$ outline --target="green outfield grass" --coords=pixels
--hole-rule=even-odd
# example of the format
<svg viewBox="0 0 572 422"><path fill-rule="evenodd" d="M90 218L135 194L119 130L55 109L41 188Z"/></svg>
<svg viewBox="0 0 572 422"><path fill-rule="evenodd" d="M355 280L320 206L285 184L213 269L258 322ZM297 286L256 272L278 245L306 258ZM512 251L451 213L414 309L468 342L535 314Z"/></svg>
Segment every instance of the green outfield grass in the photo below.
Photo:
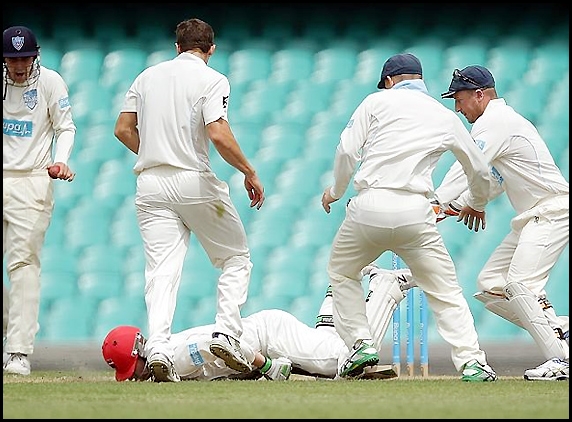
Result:
<svg viewBox="0 0 572 422"><path fill-rule="evenodd" d="M503 378L494 383L464 383L457 378L447 377L420 379L366 380L318 380L295 376L287 382L247 381L182 382L177 384L144 382L115 382L111 373L92 372L88 373L50 371L36 372L25 378L7 375L3 376L3 419L52 419L67 418L88 419L209 418L231 419L249 418L256 419L301 418L332 419L336 418L415 419L453 418L460 419L569 419L568 382L527 382L522 379Z"/></svg>

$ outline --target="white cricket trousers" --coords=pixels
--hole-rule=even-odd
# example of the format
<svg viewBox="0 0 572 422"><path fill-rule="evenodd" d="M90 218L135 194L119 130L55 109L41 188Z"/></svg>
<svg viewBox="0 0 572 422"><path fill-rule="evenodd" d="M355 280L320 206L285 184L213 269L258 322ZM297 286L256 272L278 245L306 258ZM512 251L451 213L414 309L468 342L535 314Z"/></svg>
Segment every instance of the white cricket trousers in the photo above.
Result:
<svg viewBox="0 0 572 422"><path fill-rule="evenodd" d="M6 259L6 268L10 285L8 294L5 286L3 298L4 309L8 309L8 320L4 321L7 340L4 352L29 354L33 354L35 337L40 328L38 320L39 315L41 282L40 280L41 268L40 258L46 232L49 226L54 205L53 194L53 183L46 171L46 169L29 171L3 171L3 255ZM3 317L6 318L6 310Z"/></svg>
<svg viewBox="0 0 572 422"><path fill-rule="evenodd" d="M239 338L242 333L240 309L246 300L252 267L245 231L239 215L230 198L228 186L211 172L191 172L167 166L159 166L141 172L137 178L137 189L135 201L138 222L143 241L146 261L145 274L145 296L148 318L148 340L146 346L147 357L154 353L162 353L173 359L173 351L169 341L182 270L190 239L190 234L194 233L213 265L222 271L218 280L215 325L215 331L220 332ZM211 283L215 280L202 280L201 282Z"/></svg>
<svg viewBox="0 0 572 422"><path fill-rule="evenodd" d="M245 330L242 338L252 347L270 358L287 357L293 362L293 366L313 375L330 378L335 378L338 368L348 355L348 350L343 341L335 331L327 327L317 328L309 327L294 316L283 310L272 309L258 312L249 316L245 320Z"/></svg>
<svg viewBox="0 0 572 422"><path fill-rule="evenodd" d="M511 231L494 251L479 274L477 284L480 291L491 291L503 295L503 287L510 282L517 282L521 283L537 296L546 296L545 288L549 275L565 248L569 243L569 194L546 198L534 207L511 220Z"/></svg>
<svg viewBox="0 0 572 422"><path fill-rule="evenodd" d="M390 251L396 252L409 268L418 285L425 293L440 335L450 345L453 364L459 372L470 359L476 359L482 364L487 364L485 353L480 348L472 314L458 282L453 262L436 227L436 217L429 200L422 195L395 190L370 189L361 192L348 203L345 218L334 239L328 266L328 272L332 286L334 310L333 314L335 328L350 349L358 339L372 339L368 323L360 272L362 268L376 260L383 252Z"/></svg>

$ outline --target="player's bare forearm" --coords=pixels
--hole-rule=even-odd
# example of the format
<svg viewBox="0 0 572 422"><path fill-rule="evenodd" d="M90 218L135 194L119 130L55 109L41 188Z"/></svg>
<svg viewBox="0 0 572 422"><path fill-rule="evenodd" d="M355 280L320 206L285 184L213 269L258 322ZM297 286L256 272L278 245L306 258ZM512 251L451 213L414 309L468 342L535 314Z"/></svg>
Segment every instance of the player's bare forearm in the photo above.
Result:
<svg viewBox="0 0 572 422"><path fill-rule="evenodd" d="M126 146L130 150L137 155L140 143L140 139L137 127L137 117L136 113L132 113L122 112L118 117L115 125L114 134L118 140Z"/></svg>

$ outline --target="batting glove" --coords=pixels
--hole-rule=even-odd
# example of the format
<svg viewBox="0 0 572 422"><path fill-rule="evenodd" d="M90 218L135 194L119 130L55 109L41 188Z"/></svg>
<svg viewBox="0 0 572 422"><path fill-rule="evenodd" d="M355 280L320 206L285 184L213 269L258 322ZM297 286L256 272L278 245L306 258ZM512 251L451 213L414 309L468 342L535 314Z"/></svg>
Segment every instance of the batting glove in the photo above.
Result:
<svg viewBox="0 0 572 422"><path fill-rule="evenodd" d="M273 360L267 357L264 366L260 370L266 379L274 381L287 381L291 373L292 367L292 363L289 359L282 357L277 358Z"/></svg>
<svg viewBox="0 0 572 422"><path fill-rule="evenodd" d="M460 213L461 207L457 202L453 201L445 205L440 204L436 199L431 202L433 209L437 216L435 221L438 223L448 217L453 216L457 217Z"/></svg>

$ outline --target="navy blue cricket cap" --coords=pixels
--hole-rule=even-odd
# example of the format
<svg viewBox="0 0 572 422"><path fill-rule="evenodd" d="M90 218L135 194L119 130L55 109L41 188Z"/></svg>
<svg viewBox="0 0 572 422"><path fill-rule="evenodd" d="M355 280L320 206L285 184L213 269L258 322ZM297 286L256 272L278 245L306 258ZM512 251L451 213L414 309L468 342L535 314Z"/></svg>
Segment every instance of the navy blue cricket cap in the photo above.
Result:
<svg viewBox="0 0 572 422"><path fill-rule="evenodd" d="M406 74L417 74L422 75L422 66L418 58L414 55L410 53L402 53L390 57L384 64L382 69L380 81L377 86L378 89L384 89L385 87L384 82L387 76L392 76Z"/></svg>
<svg viewBox="0 0 572 422"><path fill-rule="evenodd" d="M461 70L457 69L454 69L451 83L447 92L441 94L441 98L452 98L456 92L466 90L473 90L491 88L495 87L495 81L490 71L485 67L478 65L470 65Z"/></svg>
<svg viewBox="0 0 572 422"><path fill-rule="evenodd" d="M39 46L35 34L28 28L24 26L13 26L4 30L3 35L3 57L7 57L11 58L16 57L28 57L37 56L39 51Z"/></svg>

